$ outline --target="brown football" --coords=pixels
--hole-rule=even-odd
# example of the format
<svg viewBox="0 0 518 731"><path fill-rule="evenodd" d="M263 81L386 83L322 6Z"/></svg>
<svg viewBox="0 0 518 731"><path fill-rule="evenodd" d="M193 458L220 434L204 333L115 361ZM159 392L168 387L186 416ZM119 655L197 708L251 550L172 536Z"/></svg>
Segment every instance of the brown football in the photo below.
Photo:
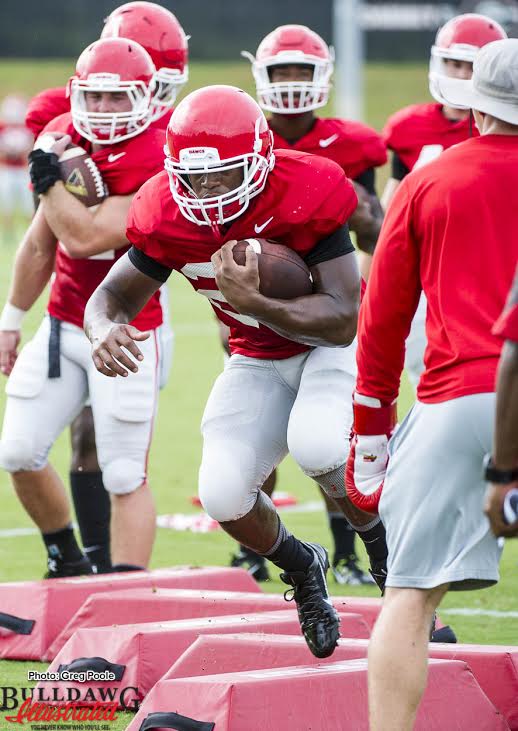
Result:
<svg viewBox="0 0 518 731"><path fill-rule="evenodd" d="M258 261L260 284L260 291L263 296L280 299L290 299L311 294L312 290L312 283L309 269L301 257L293 250L283 245L268 240L251 238L239 241L233 248L234 260L242 266L245 262L245 254L247 247L251 246L258 255Z"/></svg>
<svg viewBox="0 0 518 731"><path fill-rule="evenodd" d="M70 145L63 153L59 159L61 177L67 190L88 207L94 206L102 202L107 197L108 192L100 171L95 162L85 150L78 146Z"/></svg>

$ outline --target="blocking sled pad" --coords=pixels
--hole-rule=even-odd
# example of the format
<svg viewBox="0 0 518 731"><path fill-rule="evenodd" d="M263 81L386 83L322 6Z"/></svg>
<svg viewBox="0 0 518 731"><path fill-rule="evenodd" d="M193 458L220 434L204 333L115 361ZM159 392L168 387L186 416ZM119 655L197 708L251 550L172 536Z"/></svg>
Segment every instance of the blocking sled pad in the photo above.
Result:
<svg viewBox="0 0 518 731"><path fill-rule="evenodd" d="M84 672L102 670L112 671L118 676L114 680L100 682L94 678L86 682L71 682L67 679L46 681L38 684L38 695L36 699L51 703L66 699L70 689L75 688L76 699L88 702L99 700L98 688L110 689L112 701L119 700L121 706L129 705L128 698L141 700L180 656L200 635L217 633L222 634L246 632L293 635L299 635L301 631L296 609L279 611L182 620L159 623L147 623L83 629L77 630L49 666L48 671L53 673L61 671ZM369 629L360 615L340 613L341 631L351 637L368 638Z"/></svg>
<svg viewBox="0 0 518 731"><path fill-rule="evenodd" d="M172 679L301 665L318 664L324 662L312 656L303 638L296 636L241 634L232 635L201 635L182 655L151 691L144 701L135 721L128 727L128 731L137 731L144 718L156 708L155 698L161 694L161 684ZM505 718L512 731L518 731L518 647L439 644L429 644L430 658L463 661L469 666L482 690ZM341 639L334 653L326 662L365 658L367 654L368 640Z"/></svg>
<svg viewBox="0 0 518 731"><path fill-rule="evenodd" d="M76 630L80 628L148 622L155 622L181 619L235 614L243 612L273 611L293 608L293 604L285 600L283 595L203 590L143 588L100 593L91 595L73 616L46 652L46 660L52 660ZM331 600L338 611L362 615L367 625L371 629L381 608L381 600L343 597L336 597Z"/></svg>
<svg viewBox="0 0 518 731"><path fill-rule="evenodd" d="M0 658L24 660L41 660L45 658L47 649L75 613L92 593L122 589L152 587L168 587L260 592L259 586L244 569L215 568L174 568L149 571L24 582L13 582L0 584Z"/></svg>
<svg viewBox="0 0 518 731"><path fill-rule="evenodd" d="M154 729L233 731L328 731L332 729L349 729L356 731L368 731L367 690L367 660L361 659L315 665L251 671L163 681L157 686L154 709L137 726L134 721L127 729L133 731L150 731ZM474 731L503 731L509 728L505 720L482 691L467 665L460 661L431 660L427 686L414 727L415 731Z"/></svg>

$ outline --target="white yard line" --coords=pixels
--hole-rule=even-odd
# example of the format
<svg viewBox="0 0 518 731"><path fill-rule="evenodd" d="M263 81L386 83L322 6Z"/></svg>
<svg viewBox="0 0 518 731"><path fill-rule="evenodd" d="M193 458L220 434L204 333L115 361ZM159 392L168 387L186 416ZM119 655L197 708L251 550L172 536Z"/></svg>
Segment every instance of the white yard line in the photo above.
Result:
<svg viewBox="0 0 518 731"><path fill-rule="evenodd" d="M440 615L444 614L448 614L466 616L482 616L502 618L518 618L518 611L508 611L488 610L469 608L454 608L448 609L441 606L438 611Z"/></svg>
<svg viewBox="0 0 518 731"><path fill-rule="evenodd" d="M324 505L323 501L310 501L310 502L279 508L284 513L303 513L316 512L324 509ZM0 539L5 538L21 537L38 534L38 529L28 527L26 528L0 529Z"/></svg>

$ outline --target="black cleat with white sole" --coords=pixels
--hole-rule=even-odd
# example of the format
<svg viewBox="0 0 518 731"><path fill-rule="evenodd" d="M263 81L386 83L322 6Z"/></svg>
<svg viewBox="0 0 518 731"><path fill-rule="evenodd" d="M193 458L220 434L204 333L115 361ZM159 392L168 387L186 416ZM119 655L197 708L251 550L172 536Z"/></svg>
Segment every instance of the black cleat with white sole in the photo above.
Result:
<svg viewBox="0 0 518 731"><path fill-rule="evenodd" d="M280 575L281 580L293 588L293 595L288 597L290 590L285 591L285 597L288 601L295 600L302 632L310 650L315 657L322 658L328 657L333 653L339 638L339 617L329 598L326 581L326 573L329 567L329 562L326 550L318 544L303 543L314 555L313 562L306 571L285 572Z"/></svg>
<svg viewBox="0 0 518 731"><path fill-rule="evenodd" d="M70 577L85 575L90 575L94 573L92 566L88 558L84 556L81 559L75 562L66 562L49 557L47 561L48 568L47 572L44 576L44 579L50 579Z"/></svg>

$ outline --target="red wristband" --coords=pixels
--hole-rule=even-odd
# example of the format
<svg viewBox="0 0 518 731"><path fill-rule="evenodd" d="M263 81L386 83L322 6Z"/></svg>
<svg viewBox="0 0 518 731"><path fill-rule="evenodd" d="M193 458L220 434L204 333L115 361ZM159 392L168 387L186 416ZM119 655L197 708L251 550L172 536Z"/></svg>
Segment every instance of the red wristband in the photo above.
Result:
<svg viewBox="0 0 518 731"><path fill-rule="evenodd" d="M354 423L354 430L356 434L367 436L374 436L384 434L391 434L397 423L397 407L396 403L379 407L372 407L357 403L353 403Z"/></svg>

